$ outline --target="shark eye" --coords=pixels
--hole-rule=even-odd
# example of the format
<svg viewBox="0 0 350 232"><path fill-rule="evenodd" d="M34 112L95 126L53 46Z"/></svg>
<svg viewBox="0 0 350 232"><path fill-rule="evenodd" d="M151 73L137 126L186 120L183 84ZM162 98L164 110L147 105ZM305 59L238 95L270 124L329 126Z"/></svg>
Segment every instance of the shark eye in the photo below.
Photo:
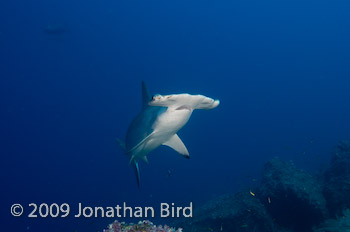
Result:
<svg viewBox="0 0 350 232"><path fill-rule="evenodd" d="M152 101L159 100L160 99L160 95L158 94L152 96Z"/></svg>

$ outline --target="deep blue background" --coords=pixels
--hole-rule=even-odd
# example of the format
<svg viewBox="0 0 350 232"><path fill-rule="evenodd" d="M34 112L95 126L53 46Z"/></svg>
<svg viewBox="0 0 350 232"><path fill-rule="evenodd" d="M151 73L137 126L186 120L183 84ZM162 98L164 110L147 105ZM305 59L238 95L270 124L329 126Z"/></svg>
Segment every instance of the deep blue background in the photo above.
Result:
<svg viewBox="0 0 350 232"><path fill-rule="evenodd" d="M198 205L220 194L231 193L256 185L264 163L276 155L285 160L292 160L297 166L315 173L327 164L334 145L341 139L349 137L350 125L350 1L330 0L268 0L264 1L250 0L220 1L216 0L186 1L179 0L143 1L130 0L78 1L23 1L13 0L0 2L0 153L1 207L2 227L22 231L101 231L112 219L43 219L13 218L9 212L11 204L66 202L73 206L80 202L90 206L113 205L124 202L134 206L158 206L160 202L176 202L184 206L193 201ZM134 175L126 157L115 141L116 137L124 138L128 125L141 108L141 80L145 80L151 93L169 94L186 92L220 99L222 105L211 111L195 111L189 123L178 133L190 152L191 160L186 160L167 147L162 147L149 154L149 165L141 164L142 189L137 189ZM64 34L50 35L43 31L49 25L59 25L65 29ZM173 172L171 177L166 177L169 169ZM160 224L165 222L159 219L153 219Z"/></svg>

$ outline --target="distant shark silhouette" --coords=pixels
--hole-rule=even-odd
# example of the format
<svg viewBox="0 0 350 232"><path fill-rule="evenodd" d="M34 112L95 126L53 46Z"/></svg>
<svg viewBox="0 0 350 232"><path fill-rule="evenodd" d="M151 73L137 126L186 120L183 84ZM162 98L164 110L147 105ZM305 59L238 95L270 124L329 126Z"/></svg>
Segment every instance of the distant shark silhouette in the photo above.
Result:
<svg viewBox="0 0 350 232"><path fill-rule="evenodd" d="M120 144L126 154L130 156L130 164L133 164L136 173L138 188L140 184L139 160L143 160L148 164L147 156L151 151L162 145L169 146L186 158L189 158L189 152L177 134L177 133L188 121L194 109L213 109L219 105L219 100L214 100L208 97L201 95L179 94L165 95L167 96L155 95L151 98L144 82L142 82L143 109L132 122L127 132L125 144L117 138L118 143Z"/></svg>
<svg viewBox="0 0 350 232"><path fill-rule="evenodd" d="M67 32L67 28L64 26L60 24L48 24L43 30L46 34L51 35L61 35Z"/></svg>

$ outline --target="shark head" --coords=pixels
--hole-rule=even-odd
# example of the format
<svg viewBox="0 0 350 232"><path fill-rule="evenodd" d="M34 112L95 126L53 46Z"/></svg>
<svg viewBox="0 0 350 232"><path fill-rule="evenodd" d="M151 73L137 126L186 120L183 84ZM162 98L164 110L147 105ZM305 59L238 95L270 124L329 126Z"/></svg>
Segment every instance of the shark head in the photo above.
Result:
<svg viewBox="0 0 350 232"><path fill-rule="evenodd" d="M219 101L202 95L179 94L163 95L158 94L150 98L145 84L142 81L142 87L143 105L142 110L131 123L127 132L125 145L121 140L117 139L124 151L130 158L130 163L134 165L138 186L140 183L139 160L143 160L147 163L147 155L156 148L162 145L168 146L186 158L189 158L189 152L177 134L177 133L188 121L194 109L207 109L207 110L215 108L219 105Z"/></svg>
<svg viewBox="0 0 350 232"><path fill-rule="evenodd" d="M192 95L184 93L185 94L177 94L165 95L165 96L158 94L153 96L149 104L151 106L176 107L187 106L192 109L211 109L215 108L219 105L220 101L201 95Z"/></svg>

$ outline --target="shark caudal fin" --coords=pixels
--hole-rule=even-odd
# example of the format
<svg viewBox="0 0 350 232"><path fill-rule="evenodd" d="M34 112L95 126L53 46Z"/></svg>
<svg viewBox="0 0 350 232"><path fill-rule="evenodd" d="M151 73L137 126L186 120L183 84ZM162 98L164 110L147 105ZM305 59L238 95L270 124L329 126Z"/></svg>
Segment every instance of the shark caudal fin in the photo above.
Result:
<svg viewBox="0 0 350 232"><path fill-rule="evenodd" d="M134 160L134 169L137 181L138 188L140 188L140 175L138 162L135 162Z"/></svg>
<svg viewBox="0 0 350 232"><path fill-rule="evenodd" d="M133 157L131 157L130 162L130 164L133 163L133 166L137 181L137 184L139 188L140 186L140 175L138 161L135 161ZM125 153L126 155L127 153L125 143L118 138L116 138L116 140ZM145 155L143 159L147 164L148 162L147 158Z"/></svg>

